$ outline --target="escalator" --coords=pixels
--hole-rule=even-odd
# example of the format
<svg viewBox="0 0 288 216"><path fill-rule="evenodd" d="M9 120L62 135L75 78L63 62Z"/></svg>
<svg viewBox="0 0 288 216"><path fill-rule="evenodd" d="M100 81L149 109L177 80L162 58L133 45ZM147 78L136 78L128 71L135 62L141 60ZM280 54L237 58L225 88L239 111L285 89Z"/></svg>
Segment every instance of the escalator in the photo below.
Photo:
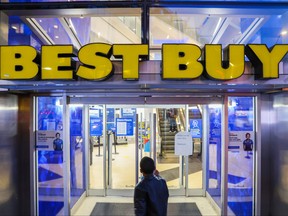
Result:
<svg viewBox="0 0 288 216"><path fill-rule="evenodd" d="M158 119L159 123L159 127L161 140L161 147L160 156L163 156L169 154L174 155L174 141L176 132L171 132L170 129L169 118L167 118L167 109L158 109L158 114L159 118ZM182 109L177 109L178 113L178 116L176 120L177 130L178 131L184 130L183 129L183 124L181 120L180 122L181 110Z"/></svg>
<svg viewBox="0 0 288 216"><path fill-rule="evenodd" d="M170 130L169 118L167 118L167 115L168 109L159 109L157 110L158 114L159 128L158 127L161 143L161 148L159 156L172 155L174 155L175 151L174 150L174 142L176 133L168 131ZM178 116L176 120L177 127L177 131L185 131L186 125L184 110L180 108L177 109L178 113ZM201 156L202 152L202 142L201 138L199 138L193 137L194 156ZM201 110L198 106L196 109L193 109L189 110L189 121L197 119L202 119L202 114Z"/></svg>

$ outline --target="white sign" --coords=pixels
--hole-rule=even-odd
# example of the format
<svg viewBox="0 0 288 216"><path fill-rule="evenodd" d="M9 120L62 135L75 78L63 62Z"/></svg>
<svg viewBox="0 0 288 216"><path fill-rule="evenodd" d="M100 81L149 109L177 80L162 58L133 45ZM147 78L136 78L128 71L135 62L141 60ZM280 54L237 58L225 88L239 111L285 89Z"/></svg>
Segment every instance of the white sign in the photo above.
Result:
<svg viewBox="0 0 288 216"><path fill-rule="evenodd" d="M185 156L192 155L193 153L193 151L192 136L190 132L186 132L183 131L179 132L175 135L175 155L180 155Z"/></svg>

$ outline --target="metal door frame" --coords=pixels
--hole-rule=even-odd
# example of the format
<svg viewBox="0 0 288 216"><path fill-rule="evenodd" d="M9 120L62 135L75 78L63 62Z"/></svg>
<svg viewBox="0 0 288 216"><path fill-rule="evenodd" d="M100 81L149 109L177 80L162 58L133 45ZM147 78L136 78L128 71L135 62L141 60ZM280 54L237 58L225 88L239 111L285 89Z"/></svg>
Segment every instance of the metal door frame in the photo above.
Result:
<svg viewBox="0 0 288 216"><path fill-rule="evenodd" d="M85 95L82 97L69 97L69 104L75 104L92 105L94 104L103 105L103 117L105 117L105 122L103 118L103 123L105 126L105 132L106 130L106 111L107 107L115 106L120 107L129 107L144 108L148 107L159 108L167 107L176 108L182 108L186 110L188 104L200 104L219 103L223 104L223 97L220 96L216 97L205 97L197 96L185 98L185 97L174 98L170 97L146 98L136 98L130 97L116 98L119 99L115 101L115 98L106 98L90 97ZM103 162L103 173L104 189L89 189L88 186L89 179L87 182L87 195L103 196L112 195L129 196L133 196L133 190L128 191L129 189L118 190L114 189L107 189L107 183L108 179L106 173L109 166L107 162L107 157L104 153ZM189 189L189 185L184 185L178 189L169 189L170 195L173 196L205 196L205 178L202 179L203 187L199 189ZM183 170L185 158L180 155L180 160L179 164L181 164L180 169L180 175L183 179L184 174ZM107 151L108 147L106 137L103 142L103 151ZM207 172L206 171L206 167L204 163L202 163L203 169L203 173ZM87 168L86 174L88 180L89 168ZM189 117L186 114L186 122ZM88 122L86 128L89 128L89 124ZM173 101L173 104L170 102ZM204 157L207 155L203 155Z"/></svg>

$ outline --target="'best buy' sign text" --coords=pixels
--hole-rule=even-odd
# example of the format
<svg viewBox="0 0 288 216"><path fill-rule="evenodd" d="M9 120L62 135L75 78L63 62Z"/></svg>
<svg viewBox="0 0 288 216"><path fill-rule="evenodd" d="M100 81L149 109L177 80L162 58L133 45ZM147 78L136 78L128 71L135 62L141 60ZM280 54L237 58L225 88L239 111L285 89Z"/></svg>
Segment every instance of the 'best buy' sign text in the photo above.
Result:
<svg viewBox="0 0 288 216"><path fill-rule="evenodd" d="M107 78L113 74L113 62L109 59L112 55L116 58L122 58L123 68L123 79L136 80L139 78L139 59L149 56L149 48L147 44L117 44L113 45L102 43L93 43L82 46L77 55L79 61L79 65L76 69L72 64L73 52L73 45L64 45L42 46L40 56L32 46L0 46L0 79L10 80L25 79L34 79L40 72L41 80L69 80L76 76L89 80L102 80ZM204 73L213 79L220 80L229 80L238 78L244 73L245 67L245 54L251 62L255 70L256 78L261 78L270 79L279 77L279 63L287 53L288 49L288 45L284 44L275 45L272 49L268 49L266 45L260 44L236 45L230 45L222 52L222 45L205 45L203 49L193 44L162 44L162 60L161 74L163 79L194 79L200 76Z"/></svg>

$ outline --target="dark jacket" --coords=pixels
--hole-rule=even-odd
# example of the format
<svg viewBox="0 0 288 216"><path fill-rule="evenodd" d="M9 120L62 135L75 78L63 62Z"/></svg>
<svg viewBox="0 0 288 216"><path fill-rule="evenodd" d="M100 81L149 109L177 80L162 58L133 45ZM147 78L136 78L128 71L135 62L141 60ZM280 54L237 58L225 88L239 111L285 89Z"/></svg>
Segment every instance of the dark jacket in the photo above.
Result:
<svg viewBox="0 0 288 216"><path fill-rule="evenodd" d="M169 194L167 186L166 181L160 177L156 176L152 174L152 175L147 176L144 178L136 185L134 193L134 205L135 215L138 216L165 216L167 215L167 211L168 201Z"/></svg>

